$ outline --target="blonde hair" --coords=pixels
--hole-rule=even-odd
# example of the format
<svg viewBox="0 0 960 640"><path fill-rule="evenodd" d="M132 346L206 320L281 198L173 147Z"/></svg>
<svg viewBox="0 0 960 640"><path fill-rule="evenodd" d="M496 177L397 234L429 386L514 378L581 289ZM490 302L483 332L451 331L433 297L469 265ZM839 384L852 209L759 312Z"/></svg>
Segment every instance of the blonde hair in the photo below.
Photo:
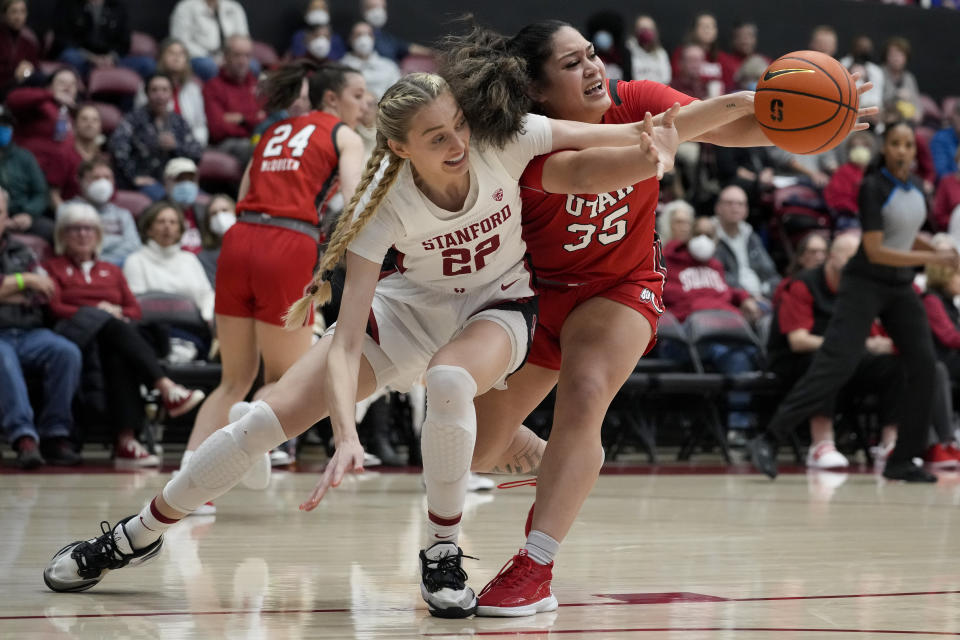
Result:
<svg viewBox="0 0 960 640"><path fill-rule="evenodd" d="M98 240L95 255L99 256L102 250L103 238L102 222L98 213L91 205L83 202L67 202L58 209L54 232L54 248L56 255L63 255L65 249L63 237L68 227L76 225L87 224L96 229Z"/></svg>
<svg viewBox="0 0 960 640"><path fill-rule="evenodd" d="M402 78L389 88L380 100L376 123L377 127L376 147L368 161L356 190L340 217L312 281L303 297L290 306L283 318L287 329L295 329L305 325L312 307L327 302L332 294L328 276L341 261L349 245L373 216L393 185L405 161L390 150L388 140L406 142L411 120L420 109L450 91L446 81L438 75L426 73L413 73ZM359 207L386 158L383 173L364 205Z"/></svg>
<svg viewBox="0 0 960 640"><path fill-rule="evenodd" d="M949 285L950 281L957 272L956 268L949 266L930 263L925 265L925 272L928 290L932 288L943 290ZM934 235L931 240L931 244L935 250L956 249L956 244L950 235L942 232Z"/></svg>

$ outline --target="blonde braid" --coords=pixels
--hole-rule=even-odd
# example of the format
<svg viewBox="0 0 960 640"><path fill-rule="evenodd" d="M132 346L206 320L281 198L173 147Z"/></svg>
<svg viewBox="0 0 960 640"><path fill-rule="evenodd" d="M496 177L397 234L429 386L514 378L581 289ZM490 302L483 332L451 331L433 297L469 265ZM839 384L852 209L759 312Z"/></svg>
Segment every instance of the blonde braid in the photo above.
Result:
<svg viewBox="0 0 960 640"><path fill-rule="evenodd" d="M396 180L406 160L395 155L388 145L388 139L405 141L410 118L422 107L449 89L444 80L435 74L415 73L403 78L389 88L379 103L377 145L366 165L359 184L349 203L343 212L333 232L325 253L304 296L291 305L284 316L284 324L287 329L295 329L304 326L313 305L325 303L332 296L332 290L328 277L340 262L349 245L362 230L377 210ZM380 168L384 156L390 159L385 171L360 214L355 216L356 209Z"/></svg>

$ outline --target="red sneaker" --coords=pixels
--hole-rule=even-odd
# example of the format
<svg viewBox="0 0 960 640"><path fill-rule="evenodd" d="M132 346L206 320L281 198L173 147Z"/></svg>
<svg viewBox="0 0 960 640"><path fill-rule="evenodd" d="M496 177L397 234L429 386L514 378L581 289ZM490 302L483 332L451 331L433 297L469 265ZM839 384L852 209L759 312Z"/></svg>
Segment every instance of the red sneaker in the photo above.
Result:
<svg viewBox="0 0 960 640"><path fill-rule="evenodd" d="M175 385L168 390L163 396L163 404L168 414L171 418L175 418L188 412L202 402L205 397L205 393L200 390L190 390L180 385Z"/></svg>
<svg viewBox="0 0 960 640"><path fill-rule="evenodd" d="M529 558L525 549L521 549L484 588L479 595L477 612L477 616L502 617L515 617L528 616L543 612L553 611L558 608L558 603L551 590L552 570L553 564L541 565Z"/></svg>
<svg viewBox="0 0 960 640"><path fill-rule="evenodd" d="M130 438L125 441L117 445L114 452L114 460L116 466L125 467L147 467L160 465L160 460L158 456L149 453L143 445L133 438Z"/></svg>
<svg viewBox="0 0 960 640"><path fill-rule="evenodd" d="M935 468L955 467L958 463L958 457L950 451L943 445L938 443L931 446L927 451L925 457L925 461Z"/></svg>
<svg viewBox="0 0 960 640"><path fill-rule="evenodd" d="M951 443L946 446L946 450L948 454L952 456L960 463L960 449L955 443Z"/></svg>

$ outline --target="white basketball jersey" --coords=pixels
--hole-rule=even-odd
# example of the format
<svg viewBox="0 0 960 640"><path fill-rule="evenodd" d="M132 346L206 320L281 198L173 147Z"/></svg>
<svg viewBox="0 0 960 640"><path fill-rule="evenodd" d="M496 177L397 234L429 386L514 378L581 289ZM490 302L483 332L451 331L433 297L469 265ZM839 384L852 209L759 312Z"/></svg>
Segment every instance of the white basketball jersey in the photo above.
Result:
<svg viewBox="0 0 960 640"><path fill-rule="evenodd" d="M397 266L405 278L428 287L449 291L462 291L490 284L523 260L526 249L521 234L521 202L518 180L530 159L551 151L552 139L549 121L542 116L527 115L523 132L502 150L488 148L481 152L471 143L469 156L471 188L463 209L458 212L444 211L429 201L415 185L410 164L406 163L374 217L349 246L349 250L369 260L379 262L391 246L398 250Z"/></svg>

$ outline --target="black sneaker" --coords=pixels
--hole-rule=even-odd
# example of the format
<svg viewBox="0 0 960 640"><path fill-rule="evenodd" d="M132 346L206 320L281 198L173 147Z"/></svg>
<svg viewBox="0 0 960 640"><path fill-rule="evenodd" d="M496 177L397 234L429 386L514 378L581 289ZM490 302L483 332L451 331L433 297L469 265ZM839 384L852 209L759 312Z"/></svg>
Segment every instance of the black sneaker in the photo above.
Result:
<svg viewBox="0 0 960 640"><path fill-rule="evenodd" d="M929 472L922 467L915 464L911 461L902 461L890 462L888 461L884 468L882 475L886 478L892 480L901 480L906 482L925 483L937 483L937 476Z"/></svg>
<svg viewBox="0 0 960 640"><path fill-rule="evenodd" d="M477 609L477 598L473 590L466 586L467 574L461 567L462 558L466 557L458 546L451 542L439 542L425 550L421 550L419 554L422 578L420 588L422 597L427 604L431 615L442 618L465 618L475 614Z"/></svg>
<svg viewBox="0 0 960 640"><path fill-rule="evenodd" d="M46 463L39 450L36 440L29 436L23 436L17 439L14 447L17 452L17 462L21 469L26 470L31 470L42 466Z"/></svg>
<svg viewBox="0 0 960 640"><path fill-rule="evenodd" d="M45 584L52 590L58 592L74 592L83 591L97 585L109 571L132 565L141 564L156 556L160 552L163 542L162 537L144 549L134 550L126 533L124 524L136 516L130 516L111 528L108 522L101 521L102 536L89 540L73 542L57 552L43 573Z"/></svg>
<svg viewBox="0 0 960 640"><path fill-rule="evenodd" d="M44 458L48 464L59 466L76 466L82 463L82 457L75 449L69 438L63 437L57 437L44 440L40 445L40 450Z"/></svg>
<svg viewBox="0 0 960 640"><path fill-rule="evenodd" d="M778 473L777 462L776 458L777 454L777 450L776 446L766 434L761 434L745 442L745 447L747 452L754 467L761 471L771 479L775 479Z"/></svg>

